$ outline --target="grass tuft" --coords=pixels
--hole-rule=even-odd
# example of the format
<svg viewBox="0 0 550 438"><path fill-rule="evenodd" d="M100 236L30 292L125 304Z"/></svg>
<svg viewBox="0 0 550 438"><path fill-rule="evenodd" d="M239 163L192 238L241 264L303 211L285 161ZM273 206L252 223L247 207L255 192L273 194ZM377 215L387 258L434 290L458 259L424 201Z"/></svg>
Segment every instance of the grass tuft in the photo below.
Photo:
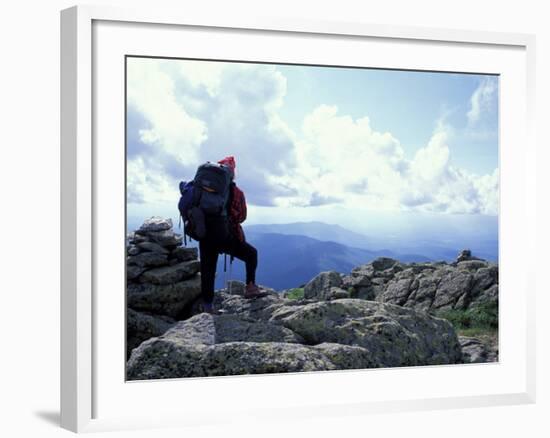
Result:
<svg viewBox="0 0 550 438"><path fill-rule="evenodd" d="M287 292L287 298L292 300L296 300L303 299L304 297L304 289L302 288L294 288Z"/></svg>

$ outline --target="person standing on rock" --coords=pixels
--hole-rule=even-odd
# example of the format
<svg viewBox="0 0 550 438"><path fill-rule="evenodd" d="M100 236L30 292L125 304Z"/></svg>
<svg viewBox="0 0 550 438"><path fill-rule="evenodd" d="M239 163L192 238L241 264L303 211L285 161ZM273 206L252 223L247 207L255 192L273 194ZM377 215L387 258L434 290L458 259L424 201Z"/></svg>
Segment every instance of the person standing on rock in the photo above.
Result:
<svg viewBox="0 0 550 438"><path fill-rule="evenodd" d="M225 213L221 215L204 215L204 235L199 238L201 281L201 296L204 310L209 313L213 312L214 287L217 262L219 254L224 253L241 260L245 262L246 268L246 279L245 298L255 298L263 295L256 284L255 276L258 262L257 250L247 242L241 224L246 219L247 211L244 193L238 188L234 181L236 165L234 157L229 156L217 162L229 170L231 180L229 188L229 194ZM204 187L193 187L193 191L209 189Z"/></svg>

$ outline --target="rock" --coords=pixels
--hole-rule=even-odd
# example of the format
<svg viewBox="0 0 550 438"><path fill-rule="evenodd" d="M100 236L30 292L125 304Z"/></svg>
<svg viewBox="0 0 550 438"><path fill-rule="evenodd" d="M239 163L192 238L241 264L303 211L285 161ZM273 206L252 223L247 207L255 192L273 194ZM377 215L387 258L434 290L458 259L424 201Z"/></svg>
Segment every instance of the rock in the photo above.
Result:
<svg viewBox="0 0 550 438"><path fill-rule="evenodd" d="M478 338L460 336L459 340L462 350L464 363L479 363L494 362L498 361L498 345L493 346L489 345Z"/></svg>
<svg viewBox="0 0 550 438"><path fill-rule="evenodd" d="M142 242L137 244L137 247L145 251L154 252L167 255L169 252L168 250L156 243L146 241L148 242Z"/></svg>
<svg viewBox="0 0 550 438"><path fill-rule="evenodd" d="M487 289L494 284L498 283L498 266L494 265L489 266L484 268L480 268L474 275L474 289L482 291Z"/></svg>
<svg viewBox="0 0 550 438"><path fill-rule="evenodd" d="M463 261L474 260L480 260L479 258L472 256L471 250L467 249L465 249L461 251L457 257L456 262L457 263L459 263Z"/></svg>
<svg viewBox="0 0 550 438"><path fill-rule="evenodd" d="M301 338L290 330L284 327L261 321L246 320L237 315L212 315L205 313L201 313L189 319L179 322L168 331L166 332L165 337L170 337L177 341L195 345L200 344L210 345L229 342L276 342L299 343L304 342Z"/></svg>
<svg viewBox="0 0 550 438"><path fill-rule="evenodd" d="M465 260L467 261L462 261L457 263L457 267L464 270L471 271L476 271L479 269L488 267L488 263L484 261L480 260Z"/></svg>
<svg viewBox="0 0 550 438"><path fill-rule="evenodd" d="M173 227L172 220L169 218L167 219L160 217L155 216L145 220L144 222L138 230L136 230L136 234L142 235L147 234L151 232L164 231L169 230Z"/></svg>
<svg viewBox="0 0 550 438"><path fill-rule="evenodd" d="M133 351L127 366L127 379L132 380L237 375L329 370L333 370L337 367L320 351L300 344L271 342L267 343L235 342L211 345L193 345L180 343L168 337L151 338Z"/></svg>
<svg viewBox="0 0 550 438"><path fill-rule="evenodd" d="M468 306L472 308L482 304L493 303L498 303L499 299L499 288L497 283L485 290L476 292L476 296L473 296Z"/></svg>
<svg viewBox="0 0 550 438"><path fill-rule="evenodd" d="M148 237L153 241L164 247L176 247L181 245L183 238L183 236L175 233L171 230L163 230L165 231L149 232Z"/></svg>
<svg viewBox="0 0 550 438"><path fill-rule="evenodd" d="M127 286L127 304L131 309L169 316L177 319L194 300L200 295L201 289L200 273L190 279L171 284L162 285L146 284L138 284L132 283Z"/></svg>
<svg viewBox="0 0 550 438"><path fill-rule="evenodd" d="M240 295L230 295L225 292L217 292L214 296L214 310L221 310L227 314L236 314L247 319L267 321L272 316L273 312L282 306L293 301L286 299L277 294L269 294L263 297L254 299L247 299Z"/></svg>
<svg viewBox="0 0 550 438"><path fill-rule="evenodd" d="M146 269L146 268L134 265L127 265L126 273L126 277L128 281L131 281L137 279Z"/></svg>
<svg viewBox="0 0 550 438"><path fill-rule="evenodd" d="M366 264L353 268L350 275L354 276L371 278L374 275L375 271L374 267L370 264Z"/></svg>
<svg viewBox="0 0 550 438"><path fill-rule="evenodd" d="M142 235L137 234L132 232L133 233L128 233L127 238L127 243L130 244L136 244L147 241L147 237Z"/></svg>
<svg viewBox="0 0 550 438"><path fill-rule="evenodd" d="M342 278L342 287L346 289L350 287L367 287L371 285L371 281L369 277L365 275L361 275L357 270L356 272Z"/></svg>
<svg viewBox="0 0 550 438"><path fill-rule="evenodd" d="M154 252L144 252L137 255L127 257L127 265L135 265L141 267L155 267L167 265L168 261L167 255Z"/></svg>
<svg viewBox="0 0 550 438"><path fill-rule="evenodd" d="M144 283L151 283L157 285L164 285L176 283L194 276L200 269L200 262L196 260L186 262L182 262L174 265L157 268L146 271L140 276L140 281Z"/></svg>
<svg viewBox="0 0 550 438"><path fill-rule="evenodd" d="M317 299L322 300L327 299L331 287L340 287L343 282L340 274L334 271L327 272L322 272L305 285L304 290L304 297L307 299Z"/></svg>
<svg viewBox="0 0 550 438"><path fill-rule="evenodd" d="M383 271L388 269L391 268L398 263L398 261L387 257L379 257L372 262L372 266L375 271Z"/></svg>
<svg viewBox="0 0 550 438"><path fill-rule="evenodd" d="M130 245L127 249L127 255L132 256L138 255L140 252L140 248L134 245Z"/></svg>
<svg viewBox="0 0 550 438"><path fill-rule="evenodd" d="M275 311L270 321L281 324L303 337L308 344L314 345L326 342L359 346L368 350L375 362L385 367L400 366L438 364L460 363L462 355L456 335L449 321L432 317L425 313L392 305L356 299L342 299L338 300L318 302L300 306L283 306Z"/></svg>
<svg viewBox="0 0 550 438"><path fill-rule="evenodd" d="M383 293L384 289L383 287L373 286L368 287L356 287L352 288L349 298L355 298L367 300L375 300L379 294Z"/></svg>
<svg viewBox="0 0 550 438"><path fill-rule="evenodd" d="M464 294L468 294L471 289L473 281L473 276L469 273L464 271L448 269L449 270L444 271L439 282L433 303L431 307L433 309L448 309L455 308L455 305Z"/></svg>
<svg viewBox="0 0 550 438"><path fill-rule="evenodd" d="M176 320L169 317L163 316L153 315L136 311L128 307L127 312L127 357L129 357L132 350L146 340L152 337L160 336L176 323Z"/></svg>
<svg viewBox="0 0 550 438"><path fill-rule="evenodd" d="M470 260L471 256L472 256L471 251L472 250L466 249L465 249L461 251L457 257L456 262L462 262L460 261Z"/></svg>
<svg viewBox="0 0 550 438"><path fill-rule="evenodd" d="M334 343L324 343L314 346L314 348L320 351L340 370L373 368L381 366L375 360L369 351L362 347L345 345Z"/></svg>
<svg viewBox="0 0 550 438"><path fill-rule="evenodd" d="M337 287L331 287L328 291L326 295L326 299L328 300L332 300L346 298L350 298L350 292L341 288Z"/></svg>
<svg viewBox="0 0 550 438"><path fill-rule="evenodd" d="M413 286L413 283L418 288L418 281L415 281L413 276L413 278L406 278L393 280L389 282L385 291L377 297L378 302L379 301L397 305L404 305L412 291L416 289Z"/></svg>
<svg viewBox="0 0 550 438"><path fill-rule="evenodd" d="M193 260L198 260L198 249L194 248L178 246L172 251L170 256L176 259L181 262Z"/></svg>

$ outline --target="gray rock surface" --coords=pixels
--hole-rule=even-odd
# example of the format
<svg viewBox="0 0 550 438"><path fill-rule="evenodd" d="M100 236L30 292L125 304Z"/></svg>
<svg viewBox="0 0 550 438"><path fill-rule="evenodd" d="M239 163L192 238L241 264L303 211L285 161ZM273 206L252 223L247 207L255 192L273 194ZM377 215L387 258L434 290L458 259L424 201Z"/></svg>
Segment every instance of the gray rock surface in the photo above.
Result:
<svg viewBox="0 0 550 438"><path fill-rule="evenodd" d="M322 272L305 285L304 290L304 295L306 299L327 299L330 294L330 289L333 287L342 287L343 281L339 273L332 271L328 272Z"/></svg>
<svg viewBox="0 0 550 438"><path fill-rule="evenodd" d="M133 351L127 366L127 380L138 380L172 378L278 373L331 370L337 369L335 365L321 352L313 348L298 344L274 342L264 343L242 342L234 342L210 345L197 345L180 343L166 337L149 339Z"/></svg>
<svg viewBox="0 0 550 438"><path fill-rule="evenodd" d="M200 262L197 260L190 260L192 261L182 262L171 266L167 266L148 270L140 276L140 282L148 282L157 285L164 285L173 284L192 277L199 272L200 266Z"/></svg>
<svg viewBox="0 0 550 438"><path fill-rule="evenodd" d="M498 361L498 345L495 339L494 344L486 340L485 342L479 338L459 336L459 341L462 349L463 357L463 361L466 363L479 363L494 362Z"/></svg>
<svg viewBox="0 0 550 438"><path fill-rule="evenodd" d="M270 321L281 324L304 338L307 343L313 345L329 342L366 348L372 354L372 359L380 366L392 367L397 366L456 363L461 360L461 352L455 332L450 323L445 320L432 317L427 314L398 306L356 299L342 299L333 301L325 301L299 306L284 306L275 311Z"/></svg>
<svg viewBox="0 0 550 438"><path fill-rule="evenodd" d="M200 275L197 275L190 279L171 284L162 285L129 283L127 287L127 305L132 309L178 318L188 305L189 305L200 295L201 285Z"/></svg>
<svg viewBox="0 0 550 438"><path fill-rule="evenodd" d="M167 265L168 261L167 255L154 252L143 252L136 255L127 257L127 265L135 265L141 267L155 267Z"/></svg>
<svg viewBox="0 0 550 438"><path fill-rule="evenodd" d="M141 242L137 244L137 247L142 250L146 251L155 252L166 255L170 252L165 248L158 244L153 242L145 241L146 242Z"/></svg>
<svg viewBox="0 0 550 438"><path fill-rule="evenodd" d="M153 315L141 312L138 312L128 307L127 312L127 357L129 358L131 351L136 347L149 338L159 336L163 334L176 323L176 320L166 316Z"/></svg>
<svg viewBox="0 0 550 438"><path fill-rule="evenodd" d="M155 216L145 220L141 227L135 232L138 234L146 234L152 232L163 231L172 229L173 224L171 218L164 218Z"/></svg>

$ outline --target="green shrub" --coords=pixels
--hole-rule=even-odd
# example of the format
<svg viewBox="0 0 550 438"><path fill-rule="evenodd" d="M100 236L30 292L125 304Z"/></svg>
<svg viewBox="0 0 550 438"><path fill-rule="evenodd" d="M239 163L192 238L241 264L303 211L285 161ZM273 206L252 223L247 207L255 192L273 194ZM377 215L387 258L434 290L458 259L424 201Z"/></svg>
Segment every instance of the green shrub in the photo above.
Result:
<svg viewBox="0 0 550 438"><path fill-rule="evenodd" d="M292 300L296 300L303 299L304 297L304 289L302 288L293 288L287 292L287 298L291 299Z"/></svg>
<svg viewBox="0 0 550 438"><path fill-rule="evenodd" d="M477 331L475 330L488 331L498 329L498 303L494 302L489 302L464 310L445 310L437 312L435 316L446 319L452 323L456 330L464 330Z"/></svg>

